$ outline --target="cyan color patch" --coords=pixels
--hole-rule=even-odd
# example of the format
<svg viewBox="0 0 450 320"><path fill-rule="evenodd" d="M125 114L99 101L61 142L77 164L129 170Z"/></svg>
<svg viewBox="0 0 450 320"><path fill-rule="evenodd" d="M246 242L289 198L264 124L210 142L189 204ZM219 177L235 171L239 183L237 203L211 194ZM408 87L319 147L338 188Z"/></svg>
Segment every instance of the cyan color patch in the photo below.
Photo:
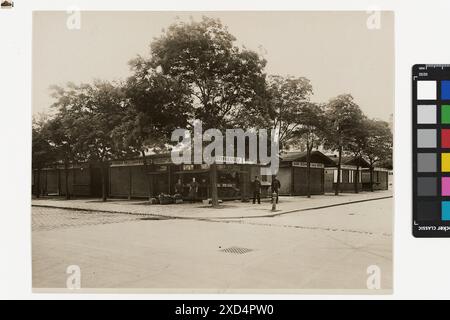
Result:
<svg viewBox="0 0 450 320"><path fill-rule="evenodd" d="M450 221L450 201L442 201L442 214L441 219L444 221Z"/></svg>

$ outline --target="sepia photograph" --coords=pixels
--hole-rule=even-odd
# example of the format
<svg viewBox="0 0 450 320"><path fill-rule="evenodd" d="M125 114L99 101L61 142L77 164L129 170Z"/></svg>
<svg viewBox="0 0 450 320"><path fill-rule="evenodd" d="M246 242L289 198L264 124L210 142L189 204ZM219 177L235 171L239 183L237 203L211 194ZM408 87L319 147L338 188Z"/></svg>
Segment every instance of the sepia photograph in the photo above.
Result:
<svg viewBox="0 0 450 320"><path fill-rule="evenodd" d="M393 285L393 129L395 69L393 12L383 11L70 11L34 11L32 27L32 151L31 176L32 286L34 292L77 292L222 293L286 293L389 294Z"/></svg>

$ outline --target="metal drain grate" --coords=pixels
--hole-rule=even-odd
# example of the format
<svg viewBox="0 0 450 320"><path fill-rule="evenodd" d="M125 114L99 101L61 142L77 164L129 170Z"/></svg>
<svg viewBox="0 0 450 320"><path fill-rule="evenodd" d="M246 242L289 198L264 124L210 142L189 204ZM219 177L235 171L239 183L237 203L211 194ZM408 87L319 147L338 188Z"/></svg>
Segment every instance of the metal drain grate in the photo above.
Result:
<svg viewBox="0 0 450 320"><path fill-rule="evenodd" d="M240 254L244 254L253 251L252 249L237 247L228 247L230 248L226 248L219 251L221 251L225 253Z"/></svg>

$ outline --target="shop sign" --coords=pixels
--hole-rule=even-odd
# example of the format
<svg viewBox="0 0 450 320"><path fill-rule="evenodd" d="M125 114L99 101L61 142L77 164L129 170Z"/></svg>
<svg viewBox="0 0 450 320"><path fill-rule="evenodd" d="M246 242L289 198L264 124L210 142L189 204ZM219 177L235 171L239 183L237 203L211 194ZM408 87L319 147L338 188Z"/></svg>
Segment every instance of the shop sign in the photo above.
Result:
<svg viewBox="0 0 450 320"><path fill-rule="evenodd" d="M113 161L112 160L111 167L120 166L134 166L143 165L144 163L143 159L133 159L129 160L119 160Z"/></svg>
<svg viewBox="0 0 450 320"><path fill-rule="evenodd" d="M307 162L305 162L293 161L292 164L293 167L307 167ZM310 167L313 168L324 168L324 164L318 163L310 163Z"/></svg>
<svg viewBox="0 0 450 320"><path fill-rule="evenodd" d="M225 156L217 156L215 157L216 163L220 163L237 164L242 164L246 163L245 159L243 157Z"/></svg>

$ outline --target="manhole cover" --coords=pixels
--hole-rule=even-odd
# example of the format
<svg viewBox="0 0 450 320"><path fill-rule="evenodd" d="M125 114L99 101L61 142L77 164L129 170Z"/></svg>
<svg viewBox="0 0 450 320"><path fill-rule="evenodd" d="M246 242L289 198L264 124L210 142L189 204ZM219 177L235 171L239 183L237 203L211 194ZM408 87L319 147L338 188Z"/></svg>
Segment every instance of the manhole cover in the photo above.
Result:
<svg viewBox="0 0 450 320"><path fill-rule="evenodd" d="M226 253L239 254L244 254L253 251L252 249L237 247L231 247L220 250L221 251Z"/></svg>

